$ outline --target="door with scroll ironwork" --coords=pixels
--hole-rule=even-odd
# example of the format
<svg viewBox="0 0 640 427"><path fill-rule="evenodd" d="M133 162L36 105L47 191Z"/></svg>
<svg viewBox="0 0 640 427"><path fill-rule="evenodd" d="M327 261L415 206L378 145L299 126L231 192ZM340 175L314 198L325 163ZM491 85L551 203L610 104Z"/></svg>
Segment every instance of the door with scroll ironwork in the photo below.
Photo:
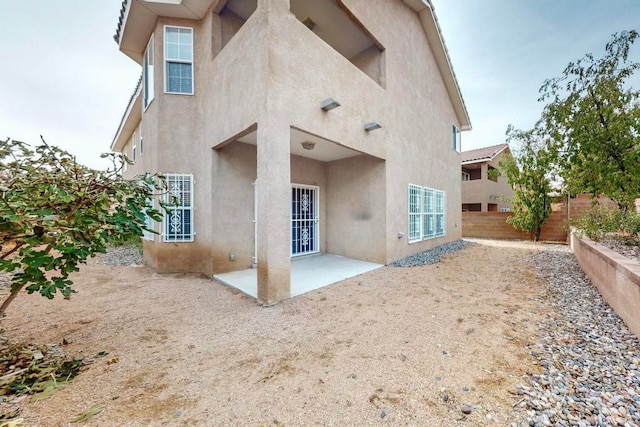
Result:
<svg viewBox="0 0 640 427"><path fill-rule="evenodd" d="M319 215L318 197L319 187L311 186L294 185L292 188L291 213L291 255L295 256L315 253L319 252Z"/></svg>

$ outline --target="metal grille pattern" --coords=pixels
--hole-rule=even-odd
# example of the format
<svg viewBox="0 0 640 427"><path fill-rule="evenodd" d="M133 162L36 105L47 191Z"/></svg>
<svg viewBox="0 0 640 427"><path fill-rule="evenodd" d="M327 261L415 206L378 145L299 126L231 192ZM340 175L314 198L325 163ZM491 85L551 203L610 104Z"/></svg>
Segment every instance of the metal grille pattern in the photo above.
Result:
<svg viewBox="0 0 640 427"><path fill-rule="evenodd" d="M291 214L292 222L291 229L292 255L300 255L318 252L318 218L317 187L308 187L294 186L292 190Z"/></svg>
<svg viewBox="0 0 640 427"><path fill-rule="evenodd" d="M193 205L192 201L193 185L193 179L192 175L171 174L166 174L167 188L167 192L165 196L165 202L168 204L169 212L165 212L164 225L164 241L193 241Z"/></svg>

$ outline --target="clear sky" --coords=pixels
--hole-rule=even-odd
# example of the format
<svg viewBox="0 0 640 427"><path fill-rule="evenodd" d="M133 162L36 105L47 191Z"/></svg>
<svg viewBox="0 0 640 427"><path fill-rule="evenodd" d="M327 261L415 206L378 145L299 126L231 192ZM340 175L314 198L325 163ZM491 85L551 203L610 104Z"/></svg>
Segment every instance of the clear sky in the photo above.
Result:
<svg viewBox="0 0 640 427"><path fill-rule="evenodd" d="M122 0L0 0L3 33L0 43L0 138L10 137L28 142L38 142L41 134L49 142L76 154L80 162L95 167L105 167L98 154L107 151L140 73L140 66L119 51L113 37ZM640 29L640 0L432 0L434 4L472 122L473 130L462 135L463 150L502 143L508 123L520 128L530 128L539 117L542 107L537 101L538 89L546 78L559 76L568 62L591 52L599 56L612 33L627 29ZM640 41L633 48L634 58L640 62Z"/></svg>

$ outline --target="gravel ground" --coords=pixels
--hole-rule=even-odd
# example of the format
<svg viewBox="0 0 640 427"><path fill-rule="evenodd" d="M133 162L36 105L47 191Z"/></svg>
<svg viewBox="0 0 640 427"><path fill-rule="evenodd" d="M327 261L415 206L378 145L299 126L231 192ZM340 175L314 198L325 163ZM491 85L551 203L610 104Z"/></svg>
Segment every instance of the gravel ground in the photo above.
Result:
<svg viewBox="0 0 640 427"><path fill-rule="evenodd" d="M623 245L620 241L611 239L600 242L601 244L630 259L640 263L640 246L636 245Z"/></svg>
<svg viewBox="0 0 640 427"><path fill-rule="evenodd" d="M437 263L443 256L449 255L471 246L474 243L464 240L457 241L438 246L434 248L402 259L390 264L390 266L397 267L414 267L428 265Z"/></svg>
<svg viewBox="0 0 640 427"><path fill-rule="evenodd" d="M97 259L97 264L120 266L135 266L144 264L143 256L140 248L134 245L127 245L123 246L109 247L106 254L100 254Z"/></svg>
<svg viewBox="0 0 640 427"><path fill-rule="evenodd" d="M544 251L532 256L537 276L547 287L540 299L555 309L547 318L538 324L540 331L540 343L531 348L531 354L538 359L538 365L544 369L542 373L532 375L528 382L517 387L515 392L524 397L518 406L526 412L526 422L512 424L512 426L640 426L640 343L602 298L580 269L572 253Z"/></svg>

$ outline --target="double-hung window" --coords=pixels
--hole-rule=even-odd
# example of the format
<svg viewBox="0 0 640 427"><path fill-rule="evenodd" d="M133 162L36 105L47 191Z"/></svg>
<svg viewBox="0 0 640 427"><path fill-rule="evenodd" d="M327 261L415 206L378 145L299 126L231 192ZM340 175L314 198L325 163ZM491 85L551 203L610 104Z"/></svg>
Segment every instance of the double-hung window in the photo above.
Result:
<svg viewBox="0 0 640 427"><path fill-rule="evenodd" d="M165 26L164 50L165 70L165 92L176 94L193 94L193 28Z"/></svg>
<svg viewBox="0 0 640 427"><path fill-rule="evenodd" d="M189 174L166 174L167 191L165 194L165 201L168 211L164 212L163 239L166 242L188 242L193 241L194 237L193 210L193 176Z"/></svg>
<svg viewBox="0 0 640 427"><path fill-rule="evenodd" d="M148 43L143 60L143 89L144 91L143 106L145 110L154 98L154 39L152 35Z"/></svg>
<svg viewBox="0 0 640 427"><path fill-rule="evenodd" d="M452 149L458 152L462 151L461 150L461 133L459 129L454 125L452 125Z"/></svg>
<svg viewBox="0 0 640 427"><path fill-rule="evenodd" d="M445 194L443 191L411 184L409 184L409 243L412 243L437 237L444 236L446 231L445 198Z"/></svg>

